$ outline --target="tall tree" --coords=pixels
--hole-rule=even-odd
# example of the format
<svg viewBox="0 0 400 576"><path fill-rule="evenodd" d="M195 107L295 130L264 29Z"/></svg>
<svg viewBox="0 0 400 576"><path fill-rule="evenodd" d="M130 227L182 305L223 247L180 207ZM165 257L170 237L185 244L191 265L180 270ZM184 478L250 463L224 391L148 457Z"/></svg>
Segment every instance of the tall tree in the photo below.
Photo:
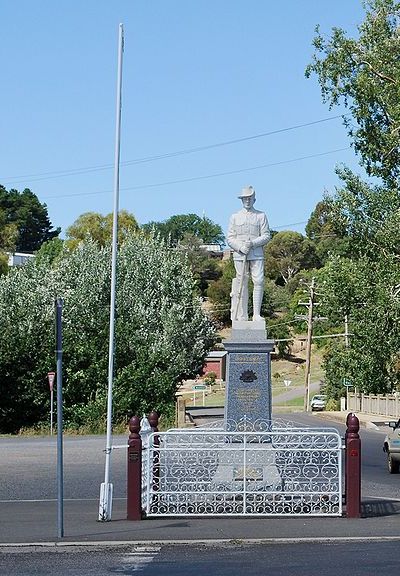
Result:
<svg viewBox="0 0 400 576"><path fill-rule="evenodd" d="M332 196L325 194L324 199L318 202L309 219L305 228L306 236L314 243L318 259L323 265L327 260L330 253L340 254L346 254L348 250L348 245L349 241L348 237L344 236L345 232L343 228L339 223L336 217L336 208Z"/></svg>
<svg viewBox="0 0 400 576"><path fill-rule="evenodd" d="M265 264L266 274L271 278L277 281L282 281L286 284L302 269L307 269L315 267L318 263L318 259L316 255L314 244L300 233L291 231L282 231L273 236L273 237L267 245L265 251Z"/></svg>
<svg viewBox="0 0 400 576"><path fill-rule="evenodd" d="M111 241L113 229L113 214L111 213L105 216L96 212L88 212L79 216L77 220L72 225L67 228L66 233L67 238L66 243L67 247L74 249L80 243L90 238L96 242L99 246L104 246ZM131 233L139 230L138 224L134 216L125 210L121 210L118 214L118 241L120 245Z"/></svg>
<svg viewBox="0 0 400 576"><path fill-rule="evenodd" d="M343 118L355 150L359 154L368 174L378 176L388 183L394 183L400 175L400 41L399 33L400 21L400 3L395 0L370 0L365 2L366 12L365 20L358 28L359 34L357 39L349 38L342 28L333 28L331 37L324 36L317 26L314 42L315 52L312 63L306 68L306 75L316 74L320 82L323 100L329 103L330 107L343 103L350 113Z"/></svg>
<svg viewBox="0 0 400 576"><path fill-rule="evenodd" d="M5 227L13 227L17 232L14 244L16 251L27 252L33 252L39 249L44 242L58 236L61 230L59 227L55 231L49 219L46 204L41 204L35 194L28 189L24 189L21 193L14 189L7 191L5 187L0 184L0 211L4 215L0 216L0 234L4 232Z"/></svg>
<svg viewBox="0 0 400 576"><path fill-rule="evenodd" d="M343 30L334 28L330 38L325 39L318 30L314 43L316 52L306 74L316 73L320 82L323 98L331 107L343 102L349 111L345 119L351 141L368 174L379 177L381 184L368 184L346 168L338 170L344 185L335 194L332 205L335 223L349 240L345 256L331 256L321 273L322 285L321 302L324 306L326 315L334 320L346 315L351 335L349 347L339 341L331 345L325 359L326 377L329 389L338 397L342 391L344 376L362 390L373 392L387 392L400 385L398 342L400 338L400 286L399 277L400 245L398 232L400 225L400 141L399 137L400 123L400 2L393 0L370 0L366 5L365 21L358 27L359 35L357 39L348 38Z"/></svg>
<svg viewBox="0 0 400 576"><path fill-rule="evenodd" d="M175 215L164 221L160 222L149 222L141 227L146 231L155 230L160 236L166 240L170 240L172 244L176 244L184 238L186 234L191 234L201 240L203 244L224 244L224 237L222 229L220 225L215 223L207 217L200 217L195 214L183 214L181 215Z"/></svg>

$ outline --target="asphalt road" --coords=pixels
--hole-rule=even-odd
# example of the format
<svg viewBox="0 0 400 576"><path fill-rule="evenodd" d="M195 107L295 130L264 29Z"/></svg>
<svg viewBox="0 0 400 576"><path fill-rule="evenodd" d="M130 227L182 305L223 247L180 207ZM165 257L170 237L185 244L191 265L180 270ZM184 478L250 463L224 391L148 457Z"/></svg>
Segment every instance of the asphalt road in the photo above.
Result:
<svg viewBox="0 0 400 576"><path fill-rule="evenodd" d="M56 438L20 437L0 438L0 501L15 500L44 500L57 498L56 487ZM64 440L64 498L69 499L96 499L99 495L100 485L104 478L105 454L104 456L105 436L66 436ZM390 475L386 469L386 460L382 447L385 431L368 430L363 428L360 432L362 443L362 490L363 498L400 500L400 475ZM114 485L114 498L126 498L126 449L113 450L111 460L111 480ZM310 414L297 413L288 415L277 415L281 418L286 418L295 423L311 426L327 426L336 428L342 436L346 430L344 426ZM127 436L114 436L113 445L126 445Z"/></svg>
<svg viewBox="0 0 400 576"><path fill-rule="evenodd" d="M379 574L397 573L399 541L351 541L346 543L296 543L247 545L241 544L206 546L191 545L159 546L136 546L105 548L55 548L50 550L25 548L17 549L0 549L0 573L9 576L41 576L57 574L57 576L108 576L112 574L122 574L131 575L139 573L145 576L198 576L204 574L211 576L224 576L241 575L264 576L268 574L275 576L336 576L341 573L353 576L375 576Z"/></svg>
<svg viewBox="0 0 400 576"><path fill-rule="evenodd" d="M57 479L56 472L57 454L56 437L18 437L0 438L0 500L30 500L53 499L57 497ZM99 498L100 485L104 480L105 455L104 450L106 441L104 436L64 436L64 498L69 499L76 499ZM126 449L117 449L112 451L111 462L111 471L115 498L126 497ZM127 445L127 436L114 436L113 445Z"/></svg>

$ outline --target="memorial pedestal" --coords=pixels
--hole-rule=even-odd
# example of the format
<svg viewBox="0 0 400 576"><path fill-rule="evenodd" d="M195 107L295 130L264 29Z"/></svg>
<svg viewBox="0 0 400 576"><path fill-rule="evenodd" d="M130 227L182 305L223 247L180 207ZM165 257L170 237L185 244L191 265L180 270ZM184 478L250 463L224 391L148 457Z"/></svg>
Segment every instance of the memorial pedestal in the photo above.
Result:
<svg viewBox="0 0 400 576"><path fill-rule="evenodd" d="M233 433L226 436L227 449L219 454L219 461L213 482L219 490L269 491L280 490L281 480L279 471L275 463L275 452L268 432L272 429L271 354L275 341L267 339L265 321L240 321L233 322L231 338L223 343L227 353L227 368L225 414L225 431ZM240 434L249 432L254 434Z"/></svg>
<svg viewBox="0 0 400 576"><path fill-rule="evenodd" d="M271 387L271 353L274 347L274 340L268 340L265 328L265 321L240 321L233 322L231 338L223 343L228 353L227 364L225 415L225 424L226 430L255 431L268 431L271 426L272 398Z"/></svg>

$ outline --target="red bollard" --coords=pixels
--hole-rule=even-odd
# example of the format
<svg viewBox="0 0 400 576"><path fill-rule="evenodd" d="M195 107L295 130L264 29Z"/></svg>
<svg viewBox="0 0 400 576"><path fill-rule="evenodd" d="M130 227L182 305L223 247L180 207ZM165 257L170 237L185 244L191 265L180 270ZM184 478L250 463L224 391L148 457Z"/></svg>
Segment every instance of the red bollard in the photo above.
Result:
<svg viewBox="0 0 400 576"><path fill-rule="evenodd" d="M351 413L347 416L346 444L345 468L346 490L346 518L359 518L361 515L361 441L359 435L359 420L355 414Z"/></svg>
<svg viewBox="0 0 400 576"><path fill-rule="evenodd" d="M348 433L349 419L352 416L353 412L352 414L351 412L347 414L346 421L346 430L344 438L344 442L345 448L347 445L347 437ZM346 503L347 495L347 465L345 465L345 480L344 489L343 502Z"/></svg>
<svg viewBox="0 0 400 576"><path fill-rule="evenodd" d="M140 420L137 416L133 416L129 422L129 427L130 433L128 442L127 471L127 520L142 520L142 506L141 502L142 490L142 441L140 435Z"/></svg>

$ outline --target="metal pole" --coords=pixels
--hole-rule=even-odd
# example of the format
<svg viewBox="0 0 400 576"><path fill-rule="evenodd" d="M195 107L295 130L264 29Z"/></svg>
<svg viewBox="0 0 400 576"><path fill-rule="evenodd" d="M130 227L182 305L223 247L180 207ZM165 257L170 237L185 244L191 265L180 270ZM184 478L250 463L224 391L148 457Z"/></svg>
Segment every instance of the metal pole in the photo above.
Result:
<svg viewBox="0 0 400 576"><path fill-rule="evenodd" d="M311 358L312 329L313 325L313 311L314 299L315 279L313 276L310 288L310 296L308 305L307 338L306 360L305 375L305 384L304 407L304 411L309 411L310 391Z"/></svg>
<svg viewBox="0 0 400 576"><path fill-rule="evenodd" d="M56 304L56 372L57 394L57 515L58 537L61 538L64 536L64 521L63 498L63 422L62 377L62 312L63 300L57 297Z"/></svg>
<svg viewBox="0 0 400 576"><path fill-rule="evenodd" d="M118 225L119 185L120 147L121 112L122 100L122 68L124 37L123 24L119 24L118 62L117 85L116 114L115 150L114 165L114 194L113 217L112 254L111 278L110 314L109 337L108 391L107 404L107 419L105 473L104 483L101 486L100 493L99 516L99 521L110 521L112 512L112 496L113 486L110 482L110 463L112 447L112 392L114 365L115 310L116 290L117 251Z"/></svg>
<svg viewBox="0 0 400 576"><path fill-rule="evenodd" d="M50 394L51 395L50 402L51 406L50 411L50 434L52 437L53 433L53 422L54 398L53 389L51 389Z"/></svg>

